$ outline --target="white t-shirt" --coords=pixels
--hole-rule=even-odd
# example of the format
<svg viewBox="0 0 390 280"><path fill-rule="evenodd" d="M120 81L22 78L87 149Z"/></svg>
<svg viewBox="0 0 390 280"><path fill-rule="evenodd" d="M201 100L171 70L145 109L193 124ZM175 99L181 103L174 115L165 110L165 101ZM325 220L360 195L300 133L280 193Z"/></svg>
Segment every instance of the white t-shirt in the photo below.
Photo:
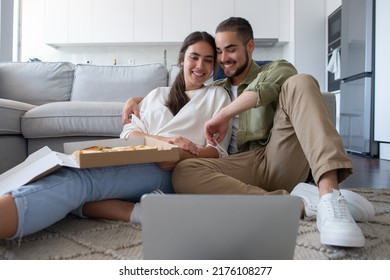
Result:
<svg viewBox="0 0 390 280"><path fill-rule="evenodd" d="M235 115L233 119L232 133L231 140L229 145L228 152L230 154L234 154L238 152L237 145L237 133L239 125L239 115ZM232 95L233 95L232 99L234 100L237 98L238 92L238 86L231 86Z"/></svg>
<svg viewBox="0 0 390 280"><path fill-rule="evenodd" d="M224 107L230 103L230 98L227 92L221 87L212 86L186 92L191 100L174 116L165 104L171 87L159 87L149 93L140 104L140 110L141 120L132 114L132 122L125 125L120 136L122 138L128 138L132 132L137 131L153 135L158 135L168 137L174 137L181 136L188 139L198 146L204 147L207 145L204 133L204 124ZM220 145L222 149L216 147L221 157L225 155L230 141L231 129L229 129L227 135Z"/></svg>

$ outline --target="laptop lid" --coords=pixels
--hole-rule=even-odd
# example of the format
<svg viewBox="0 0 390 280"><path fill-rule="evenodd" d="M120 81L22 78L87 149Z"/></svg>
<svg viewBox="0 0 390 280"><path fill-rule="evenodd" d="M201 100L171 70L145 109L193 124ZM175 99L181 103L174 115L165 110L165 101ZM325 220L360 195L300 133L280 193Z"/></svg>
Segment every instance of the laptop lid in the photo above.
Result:
<svg viewBox="0 0 390 280"><path fill-rule="evenodd" d="M299 197L287 196L226 195L188 195L169 194L165 195L144 195L141 200L142 221L143 259L166 259L183 260L196 259L200 260L223 259L293 259L299 223L302 201Z"/></svg>

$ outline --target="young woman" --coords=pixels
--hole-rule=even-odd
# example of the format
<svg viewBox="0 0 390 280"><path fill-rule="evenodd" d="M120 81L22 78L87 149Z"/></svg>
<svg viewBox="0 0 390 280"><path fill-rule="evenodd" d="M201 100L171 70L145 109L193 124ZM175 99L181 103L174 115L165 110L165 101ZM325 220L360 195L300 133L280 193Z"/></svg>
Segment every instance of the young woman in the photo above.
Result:
<svg viewBox="0 0 390 280"><path fill-rule="evenodd" d="M100 218L136 222L140 222L139 209L135 204L143 194L158 190L165 193L172 193L171 174L176 162L159 163L137 164L121 166L84 169L76 169L64 167L37 181L28 184L0 197L0 238L18 238L41 230L60 220L70 213L83 217ZM185 39L180 50L178 62L180 72L171 87L158 88L149 93L140 104L141 118L132 117L132 122L124 127L121 137L133 137L148 136L180 146L180 161L192 157L219 157L225 155L230 140L228 136L218 147L207 145L203 131L205 122L230 103L230 97L222 87L207 87L203 84L213 75L216 65L216 49L213 37L205 32L193 32Z"/></svg>

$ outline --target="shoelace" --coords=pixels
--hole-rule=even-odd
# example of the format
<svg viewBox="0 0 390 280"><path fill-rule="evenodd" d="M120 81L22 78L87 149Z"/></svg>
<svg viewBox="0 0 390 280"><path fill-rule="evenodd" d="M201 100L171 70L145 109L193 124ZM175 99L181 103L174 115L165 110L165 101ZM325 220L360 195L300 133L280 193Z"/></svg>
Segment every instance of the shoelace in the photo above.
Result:
<svg viewBox="0 0 390 280"><path fill-rule="evenodd" d="M340 196L335 199L334 198L328 199L326 204L328 210L331 215L332 216L337 219L348 220L349 220L347 212L347 208L345 198L344 200L343 196Z"/></svg>

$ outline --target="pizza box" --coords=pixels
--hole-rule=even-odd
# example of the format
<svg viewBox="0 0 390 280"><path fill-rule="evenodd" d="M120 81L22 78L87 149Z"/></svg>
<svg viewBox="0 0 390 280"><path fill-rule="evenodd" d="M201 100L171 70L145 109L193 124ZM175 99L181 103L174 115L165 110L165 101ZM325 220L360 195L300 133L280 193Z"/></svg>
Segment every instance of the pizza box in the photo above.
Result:
<svg viewBox="0 0 390 280"><path fill-rule="evenodd" d="M140 163L170 161L174 161L179 159L179 148L175 146L162 141L147 137L135 139L113 139L89 141L65 143L64 146L65 153L60 153L52 150L46 146L28 156L25 161L5 172L0 175L0 195L4 194L25 184L36 180L50 173L63 166L75 168L83 168L111 166ZM81 154L78 158L71 153L81 149L93 146L105 146L112 147L129 146L131 145L145 145L155 147L157 149L128 151L120 151L104 153L86 154Z"/></svg>
<svg viewBox="0 0 390 280"><path fill-rule="evenodd" d="M126 151L104 152L81 154L75 155L77 165L81 168L86 168L132 164L154 162L171 161L175 161L179 159L179 147L150 137L143 137L135 139L113 139L90 141L76 142L64 143L64 150L66 154L70 155L79 150L82 149L95 146L114 147L143 145L153 147L153 149Z"/></svg>

